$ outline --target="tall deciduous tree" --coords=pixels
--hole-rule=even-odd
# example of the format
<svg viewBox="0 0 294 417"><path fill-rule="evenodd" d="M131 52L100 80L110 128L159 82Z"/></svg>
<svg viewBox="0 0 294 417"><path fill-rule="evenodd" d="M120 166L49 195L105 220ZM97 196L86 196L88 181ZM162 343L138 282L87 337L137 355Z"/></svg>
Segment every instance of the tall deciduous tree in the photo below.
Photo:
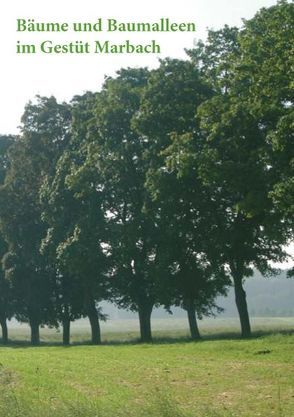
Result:
<svg viewBox="0 0 294 417"><path fill-rule="evenodd" d="M92 182L92 189L103 194L103 210L109 232L109 240L105 241L111 264L109 279L112 289L112 299L116 301L119 306L138 312L140 325L141 340L147 342L151 340L151 315L153 307L158 303L158 299L156 282L159 278L157 270L157 256L159 248L159 234L153 211L147 213L145 209L149 198L144 186L146 178L146 172L150 161L145 159L146 149L149 145L144 138L135 131L132 126L132 121L139 109L142 90L147 83L148 71L144 69L126 69L119 72L117 78L108 78L101 91L97 96L97 100L94 119L88 128L88 157L81 171L85 173L92 171L97 177Z"/></svg>
<svg viewBox="0 0 294 417"><path fill-rule="evenodd" d="M11 290L11 286L9 282L5 277L4 269L2 265L2 258L7 251L7 244L3 236L0 231L0 257L1 261L0 270L0 323L2 330L2 343L8 343L8 336L7 319L12 317L13 310L13 305ZM16 137L10 136L0 136L0 186L2 186L5 180L6 173L9 167L9 163L8 152L10 147L13 143Z"/></svg>
<svg viewBox="0 0 294 417"><path fill-rule="evenodd" d="M60 298L62 310L68 312L67 325L64 320L64 326L68 328L71 319L77 318L78 314L88 316L91 327L93 344L101 343L101 336L99 318L106 318L96 304L106 297L106 279L107 259L102 245L105 239L105 221L102 206L101 190L97 188L95 181L96 168L95 161L91 160L92 165L86 160L88 153L87 131L89 122L93 117L93 111L95 104L95 94L87 93L83 96L74 98L72 105L72 111L73 119L71 140L68 147L58 161L55 175L45 183L42 192L42 199L44 203L44 217L48 225L47 235L42 244L43 251L49 251L53 259L55 259L60 273ZM92 153L90 149L88 157L92 158ZM69 343L68 337L64 342Z"/></svg>
<svg viewBox="0 0 294 417"><path fill-rule="evenodd" d="M225 286L228 282L220 257L216 263L216 243L211 240L211 229L214 225L212 213L216 209L212 205L210 196L194 174L196 167L190 164L192 155L190 149L192 142L196 151L199 146L199 124L196 118L196 108L213 94L193 62L167 59L163 61L157 70L152 71L142 98L140 112L134 123L149 145L146 151L149 162L146 186L152 197L153 201L159 208L160 215L157 220L161 234L164 240L164 248L161 252L159 260L164 272L161 277L160 284L165 290L161 291L162 303L168 308L173 304L180 305L187 311L192 339L200 338L196 317L196 311L199 317L210 313L215 306L214 299L218 293L225 293Z"/></svg>
<svg viewBox="0 0 294 417"><path fill-rule="evenodd" d="M31 328L31 340L33 344L39 344L39 324L56 324L53 299L56 272L48 260L40 254L40 242L46 231L46 226L41 218L42 206L39 196L39 191L45 177L50 173L54 172L55 163L69 136L70 114L68 106L64 104L59 105L53 97L49 98L38 97L36 104L29 103L26 107L22 120L22 135L10 151L10 166L0 194L1 214L1 223L3 234L8 244L8 251L4 257L5 272L12 282L16 305L16 317L22 321L28 321Z"/></svg>
<svg viewBox="0 0 294 417"><path fill-rule="evenodd" d="M283 139L288 144L290 137L288 131L291 108L291 85L288 73L290 69L289 50L293 33L293 5L282 2L272 8L262 10L251 20L246 22L237 40L239 44L239 51L229 55L227 63L231 77L225 88L219 89L215 88L216 94L212 99L202 105L198 112L203 132L207 139L201 152L199 172L205 184L217 194L221 205L223 205L227 224L223 234L225 254L234 280L236 301L240 317L242 333L245 337L250 336L251 332L246 299L243 283L245 277L251 275L253 265L264 273L272 271L268 261L278 261L284 259L286 255L281 246L289 241L291 234L289 226L289 218L285 218L279 208L273 205L270 195L275 196L280 187L276 182L276 177L289 170L289 155L285 153L280 158L272 145L281 133L281 126L285 127ZM214 72L218 74L219 58L212 56L216 68ZM284 58L278 58L280 49L286 52Z"/></svg>
<svg viewBox="0 0 294 417"><path fill-rule="evenodd" d="M272 191L270 195L278 209L284 211L286 218L293 218L294 209L293 197L294 193L293 182L294 155L293 142L294 113L293 104L293 78L294 74L293 65L294 19L294 3L282 0L276 5L266 9L261 9L253 19L245 22L245 27L240 36L241 56L236 72L236 83L234 94L242 95L243 104L254 118L263 132L265 140L265 148L268 159L268 168L272 173Z"/></svg>

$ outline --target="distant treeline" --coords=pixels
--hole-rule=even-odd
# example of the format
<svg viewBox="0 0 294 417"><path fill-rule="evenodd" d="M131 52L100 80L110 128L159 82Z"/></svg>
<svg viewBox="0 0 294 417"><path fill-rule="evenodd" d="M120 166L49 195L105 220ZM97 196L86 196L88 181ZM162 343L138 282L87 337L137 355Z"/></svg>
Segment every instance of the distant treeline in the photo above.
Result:
<svg viewBox="0 0 294 417"><path fill-rule="evenodd" d="M294 305L293 301L294 297L294 280L285 277L287 273L283 272L275 277L265 278L259 277L255 270L254 276L245 283L245 289L247 294L249 314L254 317L294 317ZM217 299L217 303L224 308L224 312L221 317L232 317L236 316L236 307L234 306L233 287L229 292L226 298L221 297Z"/></svg>
<svg viewBox="0 0 294 417"><path fill-rule="evenodd" d="M219 312L215 297L226 294L233 284L243 337L250 336L251 330L243 281L256 269L264 275L274 274L269 261L280 262L286 259L284 248L293 238L294 189L293 128L293 84L294 4L281 1L275 6L261 10L240 29L226 26L219 31L209 31L207 40L187 52L187 60L164 59L157 69L137 68L120 69L115 77L107 77L101 90L74 97L70 103L58 103L54 97L39 97L25 106L20 136L2 136L0 142L0 254L2 261L0 276L0 319L3 343L8 341L7 320L12 317L31 326L31 343L39 344L39 325L63 326L63 343L70 343L70 323L81 317L89 317L93 343L101 343L99 320L104 318L99 302L107 300L122 308L138 313L142 342L152 341L150 314L155 306L163 306L166 310L179 305L187 312L192 339L200 338L197 318Z"/></svg>

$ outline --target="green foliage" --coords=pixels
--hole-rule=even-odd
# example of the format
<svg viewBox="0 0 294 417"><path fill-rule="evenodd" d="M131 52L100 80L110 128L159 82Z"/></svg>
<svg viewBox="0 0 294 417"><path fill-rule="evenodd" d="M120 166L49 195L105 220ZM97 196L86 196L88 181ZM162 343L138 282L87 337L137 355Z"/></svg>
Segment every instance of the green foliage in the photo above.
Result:
<svg viewBox="0 0 294 417"><path fill-rule="evenodd" d="M23 116L22 137L16 140L9 153L9 166L5 180L0 192L1 218L1 229L8 246L8 251L4 258L4 265L7 279L11 281L16 307L16 316L23 321L28 321L37 325L42 323L56 324L52 295L54 286L55 272L50 262L40 255L40 242L46 230L46 224L41 220L42 206L39 197L39 190L46 175L50 175L52 164L56 161L68 134L70 119L67 105L58 105L55 99L38 97L35 105L29 103Z"/></svg>
<svg viewBox="0 0 294 417"><path fill-rule="evenodd" d="M192 146L199 152L200 132L195 109L203 102L211 97L212 92L202 80L199 72L192 62L167 59L161 62L160 67L152 72L143 94L140 113L135 120L136 127L150 145L145 153L150 161L147 177L146 186L152 197L152 204L160 207L160 214L156 220L164 243L159 256L162 271L161 280L161 302L168 308L173 304L182 306L193 315L196 310L200 318L217 307L214 302L216 295L225 292L225 285L229 284L222 266L221 258L216 259L216 249L215 240L210 242L210 228L215 220L211 215L213 209L210 197L205 191L201 183L194 174L196 170L195 158L191 151Z"/></svg>
<svg viewBox="0 0 294 417"><path fill-rule="evenodd" d="M5 335L5 331L6 319L12 317L13 313L13 299L10 282L5 278L4 268L2 266L2 259L4 255L7 251L7 243L4 238L2 232L0 232L0 261L1 259L0 268L0 318L2 329L2 339L4 342L8 335ZM13 143L15 139L13 136L0 136L0 186L2 186L4 182L7 170L9 169L9 156L8 158L9 149Z"/></svg>
<svg viewBox="0 0 294 417"><path fill-rule="evenodd" d="M260 11L240 29L226 26L218 31L209 30L207 41L198 43L195 49L187 52L191 60L164 59L157 69L135 68L122 69L113 77L107 77L100 92L75 96L70 103L58 103L54 97L39 97L25 107L20 137L0 137L0 251L3 267L0 273L0 318L4 334L6 319L12 315L31 324L33 340L37 343L39 324L57 326L63 322L68 344L70 321L88 315L92 329L92 342L100 343L99 319L104 317L97 304L105 298L138 313L142 340L151 341L151 314L154 306L164 305L167 310L177 304L187 310L192 336L199 337L195 313L200 317L219 311L214 297L225 293L232 277L243 336L250 336L250 324L243 282L256 268L265 275L276 273L270 262L286 260L285 247L293 238L293 40L294 7L292 2L280 1L274 6Z"/></svg>
<svg viewBox="0 0 294 417"><path fill-rule="evenodd" d="M285 189L290 191L292 182L290 171L293 155L289 148L291 133L289 117L292 112L291 85L291 54L290 49L293 42L293 4L283 2L269 9L263 9L252 19L244 23L244 27L237 36L237 30L227 28L210 34L207 46L199 45L195 52L190 54L203 72L211 80L215 93L213 97L197 108L204 140L202 149L187 161L199 160L198 173L212 196L218 201L217 206L223 208L223 216L221 238L226 261L229 265L235 284L237 305L239 310L243 335L250 335L250 327L244 290L242 288L242 279L249 275L253 265L264 273L271 270L269 261L281 261L286 257L281 246L287 244L292 237L291 219L284 216L288 210L281 211L282 206L281 199Z"/></svg>
<svg viewBox="0 0 294 417"><path fill-rule="evenodd" d="M239 33L239 29L236 27L230 27L226 25L221 29L216 31L214 30L209 30L206 42L199 41L195 49L186 51L188 55L199 70L202 78L215 92L220 92L227 93L230 88L232 78L234 75L234 64L236 59L240 54L239 41L238 37Z"/></svg>

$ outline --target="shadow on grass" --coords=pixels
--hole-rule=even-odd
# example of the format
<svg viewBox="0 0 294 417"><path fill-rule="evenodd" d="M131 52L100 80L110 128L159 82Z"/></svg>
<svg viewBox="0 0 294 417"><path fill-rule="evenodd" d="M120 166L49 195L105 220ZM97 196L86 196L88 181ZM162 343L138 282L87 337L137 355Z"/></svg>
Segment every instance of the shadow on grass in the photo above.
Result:
<svg viewBox="0 0 294 417"><path fill-rule="evenodd" d="M150 346L155 345L197 343L202 343L210 341L236 340L251 340L273 335L294 335L294 330L288 329L277 329L273 330L257 330L252 332L252 337L245 339L237 332L231 331L218 332L210 334L204 334L199 340L193 341L187 336L154 336L152 342L148 343L142 343L139 338L127 339L126 340L118 339L103 340L101 344L96 346L121 346L148 345ZM0 348L30 348L35 347L39 348L46 347L58 347L69 348L79 346L95 346L89 340L74 341L69 345L64 345L59 341L41 341L39 345L31 345L30 341L18 340L10 340L7 344L3 344L0 338Z"/></svg>

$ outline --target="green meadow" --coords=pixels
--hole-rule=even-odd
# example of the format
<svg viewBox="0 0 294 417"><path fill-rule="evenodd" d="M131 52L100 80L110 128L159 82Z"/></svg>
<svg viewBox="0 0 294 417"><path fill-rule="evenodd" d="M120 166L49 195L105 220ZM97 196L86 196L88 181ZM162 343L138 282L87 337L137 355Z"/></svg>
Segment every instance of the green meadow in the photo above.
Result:
<svg viewBox="0 0 294 417"><path fill-rule="evenodd" d="M254 338L247 340L238 339L237 324L234 320L207 321L202 327L203 341L190 343L185 330L180 331L181 319L175 320L173 329L169 320L154 320L154 343L149 345L136 343L137 331L133 320L124 320L104 327L104 343L100 346L87 345L87 328L82 324L73 329L73 346L63 348L59 343L60 334L53 330L43 329L41 347L32 347L26 344L26 329L12 329L11 335L12 342L6 347L0 347L0 417L66 417L70 416L91 417L139 417L143 416L158 417L235 417L273 416L292 417L294 412L294 343L292 318L277 318L273 319L256 319L253 324Z"/></svg>

